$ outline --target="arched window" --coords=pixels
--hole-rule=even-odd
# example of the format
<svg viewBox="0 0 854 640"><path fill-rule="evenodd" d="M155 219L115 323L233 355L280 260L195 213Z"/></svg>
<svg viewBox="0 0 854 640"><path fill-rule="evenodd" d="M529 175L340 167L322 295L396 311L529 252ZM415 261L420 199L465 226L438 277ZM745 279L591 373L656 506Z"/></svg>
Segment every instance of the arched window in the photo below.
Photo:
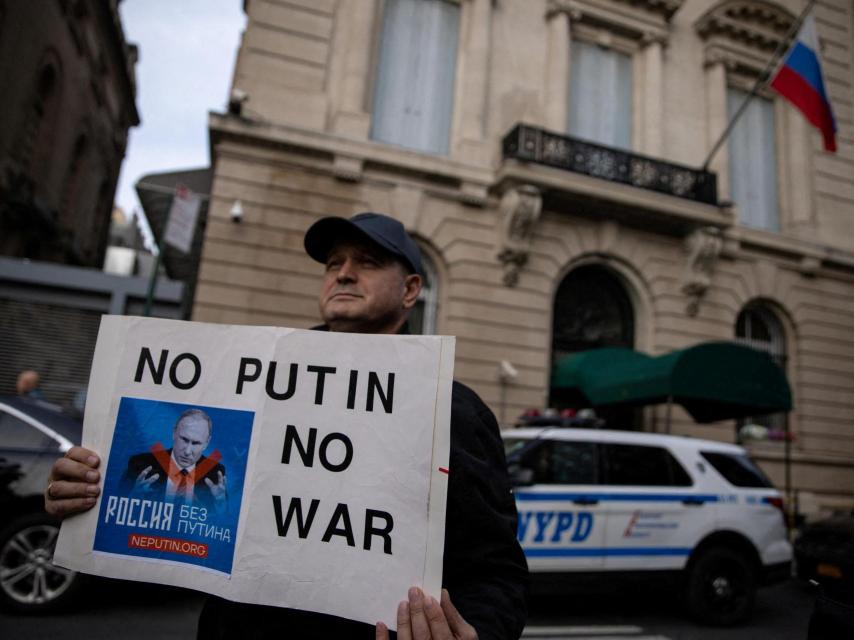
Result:
<svg viewBox="0 0 854 640"><path fill-rule="evenodd" d="M787 362L786 341L785 332L782 324L776 314L765 305L760 302L753 302L744 307L737 317L735 331L736 341L769 354L776 364L785 371ZM761 416L753 416L737 421L736 428L736 440L741 441L740 432L741 427L748 423L761 425L772 431L783 432L786 426L786 413L778 413Z"/></svg>
<svg viewBox="0 0 854 640"><path fill-rule="evenodd" d="M769 354L776 363L784 369L786 365L786 357L785 335L782 324L772 311L760 303L753 303L746 306L739 314L736 323L736 337L737 341Z"/></svg>
<svg viewBox="0 0 854 640"><path fill-rule="evenodd" d="M60 111L60 99L62 79L60 62L56 53L50 49L43 55L38 72L33 80L29 102L17 132L14 153L21 171L38 187L43 188L48 186L51 165L55 154L54 143L54 136ZM39 193L43 198L45 193Z"/></svg>
<svg viewBox="0 0 854 640"><path fill-rule="evenodd" d="M554 305L552 351L552 365L560 359L573 353L602 347L634 347L635 322L634 311L630 298L623 284L609 269L596 265L580 266L570 272L561 283L556 293ZM639 411L629 408L596 408L597 414L604 419L609 428L626 429L639 428L641 415ZM551 392L550 406L561 408L566 400Z"/></svg>
<svg viewBox="0 0 854 640"><path fill-rule="evenodd" d="M582 266L569 273L560 284L555 299L553 322L553 338L552 353L553 361L565 355L594 348L618 346L634 347L634 314L631 302L622 283L608 270L599 266Z"/></svg>
<svg viewBox="0 0 854 640"><path fill-rule="evenodd" d="M423 282L422 289L417 302L410 316L409 321L410 330L412 334L430 335L435 333L438 302L438 286L437 271L431 260L422 252Z"/></svg>

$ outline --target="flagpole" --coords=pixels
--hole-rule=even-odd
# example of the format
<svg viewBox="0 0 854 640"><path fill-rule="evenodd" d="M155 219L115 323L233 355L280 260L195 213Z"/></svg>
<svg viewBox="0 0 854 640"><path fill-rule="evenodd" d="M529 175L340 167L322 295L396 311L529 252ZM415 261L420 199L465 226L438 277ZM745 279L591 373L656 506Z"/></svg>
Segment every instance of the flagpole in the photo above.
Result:
<svg viewBox="0 0 854 640"><path fill-rule="evenodd" d="M798 17L793 23L788 32L780 42L765 68L759 75L750 92L744 99L715 144L710 151L702 167L702 171L707 171L712 159L725 141L750 102L767 83L769 79L769 74L783 53L787 51L792 37L797 33L809 12L817 0L809 0L806 6Z"/></svg>

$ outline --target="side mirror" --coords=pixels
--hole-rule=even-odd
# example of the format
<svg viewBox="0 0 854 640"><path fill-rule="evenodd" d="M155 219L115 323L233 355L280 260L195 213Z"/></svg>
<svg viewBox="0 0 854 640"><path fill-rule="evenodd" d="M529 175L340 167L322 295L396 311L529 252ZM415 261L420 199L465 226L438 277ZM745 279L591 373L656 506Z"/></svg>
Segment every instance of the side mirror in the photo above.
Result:
<svg viewBox="0 0 854 640"><path fill-rule="evenodd" d="M508 467L508 472L512 486L516 487L523 486L531 486L534 482L534 471L515 462Z"/></svg>

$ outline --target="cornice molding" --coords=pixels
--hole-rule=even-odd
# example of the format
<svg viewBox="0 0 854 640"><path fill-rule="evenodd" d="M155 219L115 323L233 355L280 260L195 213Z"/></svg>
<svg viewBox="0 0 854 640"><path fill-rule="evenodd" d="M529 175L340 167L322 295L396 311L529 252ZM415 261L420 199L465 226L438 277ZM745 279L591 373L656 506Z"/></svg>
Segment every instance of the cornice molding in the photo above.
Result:
<svg viewBox="0 0 854 640"><path fill-rule="evenodd" d="M633 9L640 9L659 16L668 22L684 3L684 0L607 0L614 5L628 5ZM571 0L548 0L546 14L547 19L558 13L565 12L570 14L570 18L577 18L583 13L585 8L583 0L575 3Z"/></svg>
<svg viewBox="0 0 854 640"><path fill-rule="evenodd" d="M695 22L695 29L703 40L709 40L719 36L738 44L765 51L772 51L777 48L795 20L795 16L782 6L766 0L724 0L708 11Z"/></svg>
<svg viewBox="0 0 854 640"><path fill-rule="evenodd" d="M568 15L571 25L576 27L580 25L600 29L608 29L621 36L642 44L652 41L666 43L669 36L669 22L671 17L682 5L685 0L548 0L544 19L549 20L562 13Z"/></svg>
<svg viewBox="0 0 854 640"><path fill-rule="evenodd" d="M619 2L644 9L652 13L656 13L662 16L666 21L670 21L673 15L680 9L685 0L616 0Z"/></svg>

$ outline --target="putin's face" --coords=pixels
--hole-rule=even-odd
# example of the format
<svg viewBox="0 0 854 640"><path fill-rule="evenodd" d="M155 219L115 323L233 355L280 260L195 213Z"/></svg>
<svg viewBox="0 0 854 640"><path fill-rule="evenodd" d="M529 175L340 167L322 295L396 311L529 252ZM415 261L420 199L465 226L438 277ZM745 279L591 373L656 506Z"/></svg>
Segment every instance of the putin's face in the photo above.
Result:
<svg viewBox="0 0 854 640"><path fill-rule="evenodd" d="M208 423L204 418L197 416L187 416L176 425L173 431L173 454L175 459L182 468L186 468L195 464L209 444L211 434Z"/></svg>

